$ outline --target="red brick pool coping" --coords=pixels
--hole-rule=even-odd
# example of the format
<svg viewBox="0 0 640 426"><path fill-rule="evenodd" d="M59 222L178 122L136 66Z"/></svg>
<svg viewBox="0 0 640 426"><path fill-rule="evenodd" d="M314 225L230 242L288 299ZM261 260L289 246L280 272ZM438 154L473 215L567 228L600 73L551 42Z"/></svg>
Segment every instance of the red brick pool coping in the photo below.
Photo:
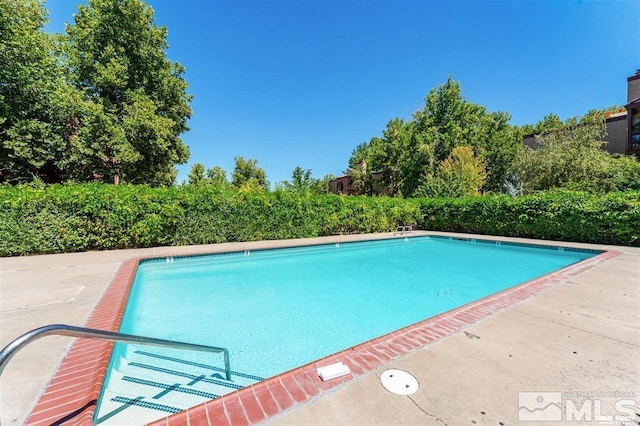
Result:
<svg viewBox="0 0 640 426"><path fill-rule="evenodd" d="M151 425L245 425L259 423L292 407L316 398L326 391L342 385L402 355L412 352L446 336L456 333L484 318L516 304L573 276L621 254L616 251L607 251L560 270L526 282L430 318L279 375L156 421ZM113 343L86 339L76 339L25 423L29 425L59 424L92 425L94 414L111 355ZM124 262L87 322L85 327L114 331L118 331L137 266L142 258L134 258ZM321 381L316 372L316 368L340 361L350 367L351 374L325 382Z"/></svg>

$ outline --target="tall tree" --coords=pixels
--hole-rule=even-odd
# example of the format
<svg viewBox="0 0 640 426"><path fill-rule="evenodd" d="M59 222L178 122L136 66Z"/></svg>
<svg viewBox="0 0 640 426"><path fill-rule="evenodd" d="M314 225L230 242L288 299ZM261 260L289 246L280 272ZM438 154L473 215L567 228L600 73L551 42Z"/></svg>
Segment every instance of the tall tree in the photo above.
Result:
<svg viewBox="0 0 640 426"><path fill-rule="evenodd" d="M293 192L302 194L310 191L313 184L314 180L311 175L311 170L309 169L305 170L298 166L292 171L292 176L291 181L286 181L283 183L286 190Z"/></svg>
<svg viewBox="0 0 640 426"><path fill-rule="evenodd" d="M0 180L15 183L29 181L36 177L46 182L59 182L64 179L77 130L77 113L82 104L79 94L68 83L54 53L56 47L54 37L41 30L47 20L47 13L41 0L1 0L0 5Z"/></svg>
<svg viewBox="0 0 640 426"><path fill-rule="evenodd" d="M516 157L521 141L520 133L507 124L511 115L500 111L491 113L483 106L472 103L463 98L460 84L449 77L446 83L433 89L427 96L424 109L413 114L416 125L414 147L420 152L429 152L431 157L430 163L432 169L447 157L455 146L471 146L479 157L486 162L488 176L484 189L492 191L501 191L505 180ZM416 182L410 182L408 193Z"/></svg>
<svg viewBox="0 0 640 426"><path fill-rule="evenodd" d="M418 194L422 196L433 197L458 197L478 195L480 190L486 178L486 165L482 160L476 157L471 147L467 146L456 146L452 150L448 157L439 164L435 173L426 175L424 180L418 190Z"/></svg>
<svg viewBox="0 0 640 426"><path fill-rule="evenodd" d="M205 176L205 166L201 163L198 162L193 165L188 175L187 181L189 185L202 185L208 182Z"/></svg>
<svg viewBox="0 0 640 426"><path fill-rule="evenodd" d="M331 193L330 185L330 181L336 177L331 174L326 174L323 178L319 179L314 179L311 186L311 192L314 194L326 194Z"/></svg>
<svg viewBox="0 0 640 426"><path fill-rule="evenodd" d="M226 177L226 171L222 167L218 166L214 166L213 168L209 168L206 173L208 179L210 184L218 188L226 188L230 185Z"/></svg>
<svg viewBox="0 0 640 426"><path fill-rule="evenodd" d="M462 97L460 84L449 77L447 82L431 90L425 99L424 109L415 112L411 120L407 122L397 118L389 122L381 137L374 137L368 143L359 145L352 154L349 164L366 157L369 172L381 172L381 184L386 187L390 195L399 195L410 197L417 195L426 176L435 176L440 163L449 157L454 148L461 146L472 147L474 153L486 166L486 178L483 189L493 191L502 191L504 180L508 175L516 158L521 141L520 132L508 124L509 114L500 112L489 113L484 106L471 103ZM359 184L367 187L367 173L355 173Z"/></svg>
<svg viewBox="0 0 640 426"><path fill-rule="evenodd" d="M369 153L370 143L364 142L354 148L349 159L348 163L348 167L352 169L356 167L360 163L368 157Z"/></svg>
<svg viewBox="0 0 640 426"><path fill-rule="evenodd" d="M78 179L100 176L105 180L117 182L120 178L127 182L164 185L173 183L177 172L174 165L185 163L190 152L179 136L188 130L187 122L191 114L190 102L192 97L186 93L187 84L183 77L184 69L179 63L170 61L166 56L167 42L167 29L154 24L153 9L141 0L89 0L87 5L80 5L73 24L67 26L67 40L66 53L75 84L86 94L86 99L93 104L83 119L80 135L83 155L75 169Z"/></svg>
<svg viewBox="0 0 640 426"><path fill-rule="evenodd" d="M235 158L235 166L232 175L232 185L236 188L243 188L262 189L267 190L269 186L266 176L265 171L257 165L258 161L254 159L247 160L240 156Z"/></svg>
<svg viewBox="0 0 640 426"><path fill-rule="evenodd" d="M404 176L408 176L413 165L421 155L420 152L414 151L414 147L411 146L411 141L413 134L413 126L412 122L406 123L403 119L395 118L388 123L386 128L383 132L382 138L374 138L370 141L369 158L369 166L373 172L380 172L382 176L380 184L387 188L388 194L393 196L401 194L401 186L404 180Z"/></svg>
<svg viewBox="0 0 640 426"><path fill-rule="evenodd" d="M538 147L534 150L523 147L516 167L526 192L569 186L583 182L594 181L613 160L611 156L600 148L604 145L602 139L605 134L605 127L604 120L590 123L578 124L578 119L573 119L574 125L569 125L562 129L547 132L536 136Z"/></svg>

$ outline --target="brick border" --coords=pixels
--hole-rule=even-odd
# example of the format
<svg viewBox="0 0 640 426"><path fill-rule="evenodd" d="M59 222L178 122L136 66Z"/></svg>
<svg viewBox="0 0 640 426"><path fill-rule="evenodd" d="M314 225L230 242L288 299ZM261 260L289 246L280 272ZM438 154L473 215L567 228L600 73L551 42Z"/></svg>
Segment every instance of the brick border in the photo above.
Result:
<svg viewBox="0 0 640 426"><path fill-rule="evenodd" d="M392 360L421 348L433 342L462 330L476 322L558 284L564 280L621 254L616 251L606 251L588 259L483 298L305 365L151 423L155 426L192 424L205 425L227 424L232 425L246 425L259 423L292 407L317 398L327 391L333 389L369 372ZM27 420L25 425L45 425L56 424L93 425L93 418L112 352L113 343L86 339L76 339ZM86 327L118 331L138 264L142 258L135 258L124 261L87 323ZM351 374L326 382L321 381L316 372L316 368L340 361L350 367Z"/></svg>
<svg viewBox="0 0 640 426"><path fill-rule="evenodd" d="M24 423L30 425L42 425L59 424L66 421L78 425L93 425L93 416L106 374L114 343L89 339L76 339L30 415ZM85 327L114 331L118 331L135 274L140 258L134 258L123 262L86 324Z"/></svg>

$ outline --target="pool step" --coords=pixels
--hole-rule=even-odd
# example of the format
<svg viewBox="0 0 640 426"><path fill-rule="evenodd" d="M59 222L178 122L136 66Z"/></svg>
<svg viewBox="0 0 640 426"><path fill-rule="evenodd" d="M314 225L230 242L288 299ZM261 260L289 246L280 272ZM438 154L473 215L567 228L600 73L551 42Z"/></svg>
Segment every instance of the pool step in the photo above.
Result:
<svg viewBox="0 0 640 426"><path fill-rule="evenodd" d="M96 424L109 425L143 424L169 415L206 401L248 386L263 379L258 376L234 371L230 372L232 380L226 380L224 368L213 366L155 352L135 348L126 351L126 357L120 358L116 368L111 371L107 386L103 393L99 412L96 417Z"/></svg>

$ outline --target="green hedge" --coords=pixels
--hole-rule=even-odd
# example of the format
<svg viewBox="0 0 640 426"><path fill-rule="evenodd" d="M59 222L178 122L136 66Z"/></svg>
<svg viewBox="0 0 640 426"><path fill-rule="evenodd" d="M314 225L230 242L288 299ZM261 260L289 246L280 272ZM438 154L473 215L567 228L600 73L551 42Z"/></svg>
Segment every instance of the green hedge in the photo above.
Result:
<svg viewBox="0 0 640 426"><path fill-rule="evenodd" d="M420 228L433 230L567 241L608 244L640 246L640 191L614 192L601 195L568 191L555 191L513 198L506 196L491 196L456 199L419 199L423 216L419 223Z"/></svg>
<svg viewBox="0 0 640 426"><path fill-rule="evenodd" d="M420 216L418 204L399 199L358 197L297 195L289 192L268 192L220 191L210 187L151 188L144 186L84 184L80 185L55 185L42 189L23 187L0 186L0 255L4 256L173 245L179 245L310 237L336 234L381 232L393 230L398 224L417 223Z"/></svg>
<svg viewBox="0 0 640 426"><path fill-rule="evenodd" d="M208 187L156 188L123 185L84 184L80 185L56 185L45 188L0 186L0 256L143 247L296 238L352 233L384 232L393 230L398 224L416 224L422 229L640 246L640 191L612 193L602 196L576 192L556 192L513 198L505 196L492 196L461 199L411 199L298 195L286 192L267 192L219 191Z"/></svg>

